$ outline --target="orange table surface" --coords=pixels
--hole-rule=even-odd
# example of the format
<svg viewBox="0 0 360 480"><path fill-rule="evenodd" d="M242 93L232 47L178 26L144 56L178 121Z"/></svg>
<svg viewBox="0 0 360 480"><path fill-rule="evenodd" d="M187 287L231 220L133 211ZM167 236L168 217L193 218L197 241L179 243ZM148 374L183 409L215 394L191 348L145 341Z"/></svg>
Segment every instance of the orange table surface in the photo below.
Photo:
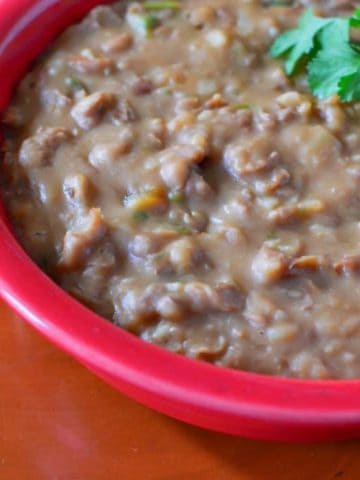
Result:
<svg viewBox="0 0 360 480"><path fill-rule="evenodd" d="M0 302L0 480L233 480L284 480L360 480L360 441L337 443L297 445L256 442L210 432L186 425L154 412L130 400L108 386L69 357L42 338Z"/></svg>

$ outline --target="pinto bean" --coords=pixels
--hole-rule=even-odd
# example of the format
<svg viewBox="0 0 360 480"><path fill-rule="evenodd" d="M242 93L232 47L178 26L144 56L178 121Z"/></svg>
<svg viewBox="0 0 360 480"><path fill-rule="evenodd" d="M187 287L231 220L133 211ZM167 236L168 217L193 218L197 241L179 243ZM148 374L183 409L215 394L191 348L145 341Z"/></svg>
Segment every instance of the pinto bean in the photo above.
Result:
<svg viewBox="0 0 360 480"><path fill-rule="evenodd" d="M191 168L187 162L180 160L176 160L164 164L161 168L160 175L165 184L169 189L174 190L182 190L184 187L189 177L191 172Z"/></svg>
<svg viewBox="0 0 360 480"><path fill-rule="evenodd" d="M151 81L144 78L139 78L141 79L136 80L134 84L132 86L132 90L134 94L139 96L151 94L154 89L154 85Z"/></svg>
<svg viewBox="0 0 360 480"><path fill-rule="evenodd" d="M108 168L121 158L124 155L128 154L133 149L134 139L133 130L124 128L119 134L118 137L112 142L103 144L99 143L94 146L89 153L88 160L92 166L100 170L104 168Z"/></svg>
<svg viewBox="0 0 360 480"><path fill-rule="evenodd" d="M335 273L347 275L358 273L360 270L360 256L356 255L349 256L348 254L348 256L344 256L342 260L335 263L334 266Z"/></svg>
<svg viewBox="0 0 360 480"><path fill-rule="evenodd" d="M164 232L152 232L141 234L136 235L130 243L129 246L129 252L133 255L139 257L146 258L147 256L158 252L165 246L170 242L178 237L177 233L173 231L166 231Z"/></svg>
<svg viewBox="0 0 360 480"><path fill-rule="evenodd" d="M127 32L123 32L114 36L102 43L101 47L104 52L108 54L116 53L120 53L128 49L132 46L133 42L133 37Z"/></svg>
<svg viewBox="0 0 360 480"><path fill-rule="evenodd" d="M206 181L203 177L194 171L191 171L186 182L185 189L186 196L190 199L197 198L204 199L211 198L214 192L210 185Z"/></svg>
<svg viewBox="0 0 360 480"><path fill-rule="evenodd" d="M66 177L63 184L63 190L66 198L70 205L77 207L88 207L92 199L95 190L90 178L83 174L78 174L76 175L71 175Z"/></svg>
<svg viewBox="0 0 360 480"><path fill-rule="evenodd" d="M90 95L79 101L72 109L71 114L73 118L80 128L85 130L89 130L97 125L102 119L106 113L108 111L114 107L116 102L116 98L114 94L106 92L97 92Z"/></svg>
<svg viewBox="0 0 360 480"><path fill-rule="evenodd" d="M258 137L249 143L248 145L238 144L229 145L226 149L224 155L224 166L226 171L237 180L241 179L244 176L263 172L273 167L279 160L279 156L278 152L274 151L268 141L265 137Z"/></svg>
<svg viewBox="0 0 360 480"><path fill-rule="evenodd" d="M35 135L25 140L22 145L19 154L19 161L23 166L32 167L39 167L47 165L50 163L52 157L60 146L70 140L72 136L70 131L64 128L56 127L48 128L40 128Z"/></svg>
<svg viewBox="0 0 360 480"><path fill-rule="evenodd" d="M255 257L252 264L252 270L253 276L256 282L262 284L271 284L285 278L288 273L288 268L289 262L285 255L279 251L266 246L263 246Z"/></svg>
<svg viewBox="0 0 360 480"><path fill-rule="evenodd" d="M69 230L65 234L62 253L60 263L59 265L61 269L68 270L75 270L81 268L94 247L105 237L107 230L107 226L102 216L100 209L92 208L86 216L81 215L76 224Z"/></svg>
<svg viewBox="0 0 360 480"><path fill-rule="evenodd" d="M114 63L112 59L105 57L86 56L82 55L77 55L69 59L69 66L74 70L79 73L86 74L93 74L104 73L104 71L114 68Z"/></svg>
<svg viewBox="0 0 360 480"><path fill-rule="evenodd" d="M173 270L179 275L183 273L192 272L199 266L210 265L205 252L194 238L186 237L177 240L173 242L168 246L167 250L169 257L169 261Z"/></svg>
<svg viewBox="0 0 360 480"><path fill-rule="evenodd" d="M117 286L114 291L115 307L119 313L119 319L127 325L131 324L133 328L138 328L140 324L148 321L160 316L168 320L182 320L186 312L198 315L209 312L225 312L241 310L243 306L243 298L239 289L232 285L220 285L214 288L207 284L200 282L188 282L184 286L178 283L164 283L154 284L142 290L131 285Z"/></svg>

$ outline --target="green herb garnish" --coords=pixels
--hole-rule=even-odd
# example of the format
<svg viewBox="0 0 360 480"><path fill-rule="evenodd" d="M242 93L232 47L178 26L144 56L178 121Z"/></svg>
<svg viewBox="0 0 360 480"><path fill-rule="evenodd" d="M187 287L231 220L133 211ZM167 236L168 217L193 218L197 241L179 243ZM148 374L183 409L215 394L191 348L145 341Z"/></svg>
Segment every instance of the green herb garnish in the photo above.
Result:
<svg viewBox="0 0 360 480"><path fill-rule="evenodd" d="M149 217L149 216L146 212L142 211L135 211L132 216L132 219L137 222L141 222L146 221Z"/></svg>
<svg viewBox="0 0 360 480"><path fill-rule="evenodd" d="M87 92L88 90L85 84L81 81L76 78L72 77L66 77L64 80L65 85L70 89L73 91L83 91Z"/></svg>
<svg viewBox="0 0 360 480"><path fill-rule="evenodd" d="M250 109L250 105L245 103L236 103L232 105L231 104L231 109L234 110L241 110Z"/></svg>
<svg viewBox="0 0 360 480"><path fill-rule="evenodd" d="M271 241L280 239L279 238L279 236L277 232L275 231L271 231L267 234L266 239L266 241Z"/></svg>
<svg viewBox="0 0 360 480"><path fill-rule="evenodd" d="M176 10L180 9L180 5L179 2L175 1L167 0L169 1L145 1L143 4L144 9L147 10L151 11L151 10L155 11L167 9Z"/></svg>
<svg viewBox="0 0 360 480"><path fill-rule="evenodd" d="M356 10L355 11L353 15L350 19L350 27L353 28L360 28L360 8Z"/></svg>
<svg viewBox="0 0 360 480"><path fill-rule="evenodd" d="M181 225L175 225L174 227L176 232L180 235L185 235L183 236L190 235L193 233L191 229L185 226Z"/></svg>
<svg viewBox="0 0 360 480"><path fill-rule="evenodd" d="M177 191L173 191L168 194L168 199L169 197L170 202L175 203L180 203L184 202L185 199L183 191L179 190L175 190Z"/></svg>
<svg viewBox="0 0 360 480"><path fill-rule="evenodd" d="M277 38L271 48L270 52L273 57L285 56L285 71L289 76L294 74L302 65L306 65L308 74L308 84L313 94L321 100L337 94L342 102L349 102L360 100L360 52L357 44L351 41L350 28L360 28L360 9L356 10L352 17L342 17L322 18L315 16L313 11L310 7L300 19L297 28L286 32Z"/></svg>
<svg viewBox="0 0 360 480"><path fill-rule="evenodd" d="M306 55L311 55L316 47L315 42L316 37L323 28L333 21L333 19L325 19L314 16L312 9L308 9L299 21L298 27L292 30L286 32L277 38L277 39L273 44L270 51L271 55L275 57L286 55L287 59L285 63L285 70L288 75L292 75L300 62Z"/></svg>
<svg viewBox="0 0 360 480"><path fill-rule="evenodd" d="M127 17L128 22L131 27L136 33L145 37L150 37L153 30L160 24L159 20L156 16L149 14L138 14L130 13Z"/></svg>

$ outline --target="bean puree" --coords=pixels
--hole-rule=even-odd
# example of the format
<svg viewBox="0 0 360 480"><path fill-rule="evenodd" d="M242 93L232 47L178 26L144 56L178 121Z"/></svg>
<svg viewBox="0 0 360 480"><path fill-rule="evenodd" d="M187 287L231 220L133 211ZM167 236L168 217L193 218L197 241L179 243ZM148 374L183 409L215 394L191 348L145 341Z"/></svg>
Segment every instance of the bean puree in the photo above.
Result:
<svg viewBox="0 0 360 480"><path fill-rule="evenodd" d="M281 60L270 58L269 47L282 32L295 26L307 6L323 16L348 15L356 2L335 0L311 1L185 0L159 5L120 2L96 8L79 24L68 29L45 53L19 85L2 120L5 134L1 179L5 202L19 240L34 261L68 292L108 320L148 341L189 357L208 361L217 365L273 375L321 379L360 377L360 103L342 104L336 96L320 102L309 92L304 74L286 77Z"/></svg>

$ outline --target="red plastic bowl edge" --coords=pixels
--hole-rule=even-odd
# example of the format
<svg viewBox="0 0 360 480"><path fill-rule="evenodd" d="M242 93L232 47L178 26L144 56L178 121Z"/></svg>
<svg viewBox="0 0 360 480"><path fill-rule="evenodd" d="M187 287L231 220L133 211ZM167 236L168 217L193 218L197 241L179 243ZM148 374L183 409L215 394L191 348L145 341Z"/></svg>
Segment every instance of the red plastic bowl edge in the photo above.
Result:
<svg viewBox="0 0 360 480"><path fill-rule="evenodd" d="M192 361L146 343L104 321L65 294L34 265L15 241L2 214L0 221L0 292L4 299L25 319L48 338L117 388L143 403L176 418L204 427L228 433L263 439L298 441L358 437L360 429L360 381L307 381L275 378L218 368L201 362ZM55 34L79 18L91 7L102 2L95 0L84 2L80 0L44 0L40 1L24 0L10 1L0 0L0 69L8 73L0 78L0 108L7 104L12 85Z"/></svg>

